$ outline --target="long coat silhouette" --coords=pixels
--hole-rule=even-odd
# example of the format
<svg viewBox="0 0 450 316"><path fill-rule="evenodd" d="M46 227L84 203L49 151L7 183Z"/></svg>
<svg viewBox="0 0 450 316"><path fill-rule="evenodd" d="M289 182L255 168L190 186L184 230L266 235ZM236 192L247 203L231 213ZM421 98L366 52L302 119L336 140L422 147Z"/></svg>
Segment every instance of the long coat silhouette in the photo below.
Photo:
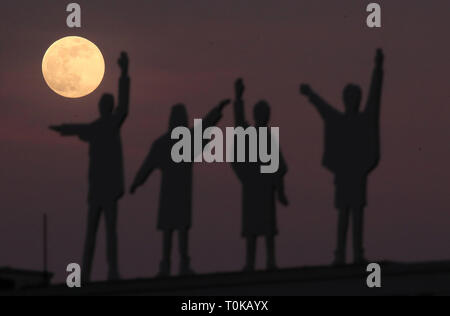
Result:
<svg viewBox="0 0 450 316"><path fill-rule="evenodd" d="M187 111L184 105L178 104L173 107L169 125L169 132L158 138L153 144L148 155L137 174L134 181L131 189L132 193L140 186L144 184L149 175L156 169L160 169L162 173L161 188L159 199L159 208L157 226L158 229L164 232L163 251L163 259L160 266L160 275L165 276L170 273L170 256L173 230L179 231L180 237L180 251L181 255L180 274L187 274L192 273L190 266L190 259L188 253L188 231L192 225L192 170L194 158L202 152L192 152L192 157L191 162L183 162L177 163L173 161L171 154L172 148L178 141L171 139L171 133L174 128L188 125ZM204 118L202 123L204 129L217 124L222 116L222 110L230 101L225 99ZM190 135L194 135L192 127ZM194 148L193 142L191 148Z"/></svg>
<svg viewBox="0 0 450 316"><path fill-rule="evenodd" d="M364 111L359 112L362 94L360 88L355 85L348 85L344 90L343 96L346 109L346 113L341 113L312 91L308 85L302 85L301 92L306 95L319 112L325 123L325 146L322 164L335 175L335 207L339 210L338 241L335 260L335 264L341 264L345 262L345 246L349 214L353 213L353 228L354 258L356 263L364 262L363 235L363 210L367 203L366 193L367 189L367 176L378 166L380 159L380 139L379 122L381 98L383 75L383 56L382 51L378 50L366 107Z"/></svg>
<svg viewBox="0 0 450 316"><path fill-rule="evenodd" d="M113 280L119 277L117 257L117 202L123 196L125 188L124 183L124 174L122 148L120 133L121 128L128 114L129 104L129 92L130 80L128 76L128 56L123 52L118 62L122 70L122 74L119 80L119 101L117 107L114 111L114 97L109 94L104 94L99 102L100 118L91 123L85 124L66 124L58 126L52 126L51 129L58 132L63 136L78 136L80 140L89 143L89 172L88 177L89 181L88 200L89 208L86 238L83 260L83 278L85 282L89 282L95 246L96 233L98 229L99 219L103 210L105 216L107 236L107 255L109 267L109 279Z"/></svg>
<svg viewBox="0 0 450 316"><path fill-rule="evenodd" d="M288 203L284 190L284 177L287 172L287 166L280 150L279 157L279 169L274 173L262 173L260 168L263 163L258 160L257 162L249 162L248 158L249 152L249 144L247 138L246 145L246 162L237 162L236 156L235 158L232 167L242 185L242 235L247 241L246 265L245 270L250 271L254 270L255 265L256 247L256 240L258 236L264 236L266 239L267 257L267 269L276 269L275 246L275 237L278 233L276 215L276 202L278 193L278 199L282 204L287 205ZM242 79L238 79L235 86L236 92L236 99L234 104L235 122L235 126L247 129L250 125L245 118L244 102L242 98L245 88L243 84ZM260 144L259 139L261 136L259 132L259 127L266 127L270 118L270 108L266 101L261 101L255 105L254 113L257 130L257 144ZM271 136L268 131L267 138L268 150L271 151ZM236 155L237 151L237 143L235 139L234 146Z"/></svg>

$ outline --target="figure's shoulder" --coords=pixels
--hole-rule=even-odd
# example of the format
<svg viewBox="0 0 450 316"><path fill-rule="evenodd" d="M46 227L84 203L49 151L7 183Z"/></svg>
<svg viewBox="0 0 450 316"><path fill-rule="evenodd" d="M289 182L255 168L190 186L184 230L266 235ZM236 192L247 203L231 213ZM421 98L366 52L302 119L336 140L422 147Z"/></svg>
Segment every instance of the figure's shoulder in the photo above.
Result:
<svg viewBox="0 0 450 316"><path fill-rule="evenodd" d="M332 108L334 109L325 115L323 115L324 120L327 122L334 124L338 124L342 122L345 122L347 119L346 115L342 112L334 108Z"/></svg>
<svg viewBox="0 0 450 316"><path fill-rule="evenodd" d="M86 127L93 131L98 128L99 128L104 125L104 120L103 120L100 118L86 124Z"/></svg>

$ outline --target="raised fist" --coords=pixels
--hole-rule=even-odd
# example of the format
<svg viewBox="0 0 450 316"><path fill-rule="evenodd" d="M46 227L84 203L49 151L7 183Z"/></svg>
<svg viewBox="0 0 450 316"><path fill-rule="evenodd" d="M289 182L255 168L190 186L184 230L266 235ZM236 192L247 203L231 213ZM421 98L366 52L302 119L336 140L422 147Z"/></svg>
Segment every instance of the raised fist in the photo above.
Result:
<svg viewBox="0 0 450 316"><path fill-rule="evenodd" d="M302 84L300 87L300 93L306 96L310 96L312 94L312 90L310 86L307 84Z"/></svg>
<svg viewBox="0 0 450 316"><path fill-rule="evenodd" d="M126 52L122 52L119 59L118 60L118 64L120 67L122 71L122 72L127 73L128 69L129 61L128 56Z"/></svg>
<svg viewBox="0 0 450 316"><path fill-rule="evenodd" d="M375 63L378 65L382 65L384 61L384 54L382 50L383 49L377 49L376 54Z"/></svg>

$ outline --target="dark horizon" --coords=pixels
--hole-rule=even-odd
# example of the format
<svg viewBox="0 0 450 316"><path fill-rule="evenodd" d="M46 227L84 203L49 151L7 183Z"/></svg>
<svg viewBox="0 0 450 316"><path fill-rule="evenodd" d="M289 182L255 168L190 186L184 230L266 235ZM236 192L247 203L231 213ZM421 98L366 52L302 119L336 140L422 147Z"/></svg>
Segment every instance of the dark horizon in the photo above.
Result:
<svg viewBox="0 0 450 316"><path fill-rule="evenodd" d="M323 148L323 124L316 112L298 92L300 83L308 82L335 107L342 109L342 90L348 82L360 83L365 101L367 97L375 50L380 47L385 51L385 86L381 109L381 164L369 178L365 242L367 257L371 260L413 261L449 259L450 232L448 228L450 196L447 192L450 180L449 109L448 79L450 46L447 40L449 3L442 1L379 2L383 9L383 28L375 30L365 27L366 3L356 0L339 3L313 0L273 1L180 1L153 3L142 1L117 2L79 0L82 10L82 29L69 29L65 24L67 3L56 4L48 0L37 3L26 1L4 1L1 24L0 57L2 61L0 96L0 146L2 206L0 225L0 265L37 270L42 268L42 214L49 215L49 270L56 273L56 281L63 281L67 264L81 261L87 213L87 146L74 139L62 139L48 130L49 125L62 122L90 122L98 117L97 103L102 93L111 92L117 97L117 57L123 49L129 53L131 85L130 115L123 129L126 188L130 185L152 142L167 131L171 106L179 102L186 103L191 124L224 98L232 98L235 78L244 77L246 84L247 115L250 120L253 104L265 98L272 107L271 125L280 127L281 147L290 169L286 179L286 190L291 203L289 208L278 207L278 262L280 267L331 264L335 245L337 213L333 205L333 176L320 165ZM228 163L218 164L195 164L194 169L193 226L190 245L193 267L199 273L239 270L243 268L245 251L240 232L240 185ZM150 277L157 273L161 252L161 233L156 230L160 177L155 174L137 196L126 195L119 203L119 260L123 278ZM55 40L68 35L79 35L91 40L101 49L106 61L106 75L100 87L89 96L79 99L65 99L53 93L44 82L40 63L46 50ZM94 279L105 279L106 273L104 225L102 221L94 266ZM232 110L226 109L220 127L233 126ZM258 242L258 268L264 264L263 244Z"/></svg>

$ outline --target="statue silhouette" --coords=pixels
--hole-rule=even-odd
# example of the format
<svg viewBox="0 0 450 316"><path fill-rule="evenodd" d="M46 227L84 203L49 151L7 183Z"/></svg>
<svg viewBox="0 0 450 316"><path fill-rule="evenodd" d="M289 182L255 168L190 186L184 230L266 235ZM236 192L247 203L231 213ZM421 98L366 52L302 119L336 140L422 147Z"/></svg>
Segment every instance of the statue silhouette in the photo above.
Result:
<svg viewBox="0 0 450 316"><path fill-rule="evenodd" d="M139 186L143 185L152 172L156 169L160 169L162 173L162 178L159 205L158 221L157 228L163 232L163 251L159 274L161 276L170 276L171 262L172 236L174 231L179 231L179 249L181 257L180 270L181 275L193 274L190 263L190 259L188 249L188 232L191 227L192 221L192 162L184 162L178 163L174 162L171 156L171 150L173 146L179 140L171 140L171 134L172 130L179 126L188 127L188 116L186 108L183 104L173 106L169 124L169 131L157 139L153 144L148 155L137 174L131 188L132 195ZM217 124L221 118L224 107L230 103L230 100L224 100L207 115L203 120L203 128L205 129ZM202 152L193 152L191 161L194 161L194 157ZM193 127L190 134L193 135ZM195 148L192 142L192 148Z"/></svg>
<svg viewBox="0 0 450 316"><path fill-rule="evenodd" d="M322 99L307 85L302 85L300 89L302 94L308 97L311 103L317 108L325 123L325 148L323 158L323 166L331 171L335 177L335 206L339 212L337 246L334 264L340 265L345 263L346 249L346 240L350 213L353 219L353 238L354 262L360 264L365 262L363 243L363 213L366 203L367 178L370 172L376 168L380 159L379 119L383 76L383 63L384 59L383 52L379 49L376 54L374 70L366 107L363 112L359 112L362 95L361 87L351 84L345 87L343 94L343 99L345 106L345 113L339 112Z"/></svg>
<svg viewBox="0 0 450 316"><path fill-rule="evenodd" d="M101 98L99 104L100 118L89 124L67 124L49 127L63 136L77 136L83 141L89 143L89 187L88 202L89 206L86 236L83 259L83 282L90 282L91 271L99 222L102 212L105 216L107 241L107 259L109 268L108 279L115 280L119 278L117 246L117 203L124 193L124 176L122 150L120 130L128 114L129 102L129 92L130 80L128 76L128 55L123 51L118 61L121 71L121 76L119 82L119 89L118 106L114 111L114 97L110 94L104 94Z"/></svg>
<svg viewBox="0 0 450 316"><path fill-rule="evenodd" d="M278 233L276 221L276 199L275 194L278 194L278 200L285 206L289 205L285 194L284 185L284 177L287 172L287 166L280 151L280 162L278 172L271 174L262 174L260 168L262 162L249 162L248 158L245 162L237 162L236 156L235 158L232 167L242 185L242 235L246 240L246 264L243 271L254 271L256 254L257 237L264 236L266 240L267 256L267 270L276 270L275 237ZM245 113L243 97L245 88L242 79L238 79L235 84L235 91L234 114L236 127L241 127L245 129L250 126L245 119ZM257 135L259 140L259 127L267 127L270 117L270 107L266 101L261 101L254 106L254 117L257 129ZM246 140L246 154L248 157L249 149L249 144ZM268 142L270 151L270 133L268 133ZM237 143L235 138L235 156L237 152Z"/></svg>

